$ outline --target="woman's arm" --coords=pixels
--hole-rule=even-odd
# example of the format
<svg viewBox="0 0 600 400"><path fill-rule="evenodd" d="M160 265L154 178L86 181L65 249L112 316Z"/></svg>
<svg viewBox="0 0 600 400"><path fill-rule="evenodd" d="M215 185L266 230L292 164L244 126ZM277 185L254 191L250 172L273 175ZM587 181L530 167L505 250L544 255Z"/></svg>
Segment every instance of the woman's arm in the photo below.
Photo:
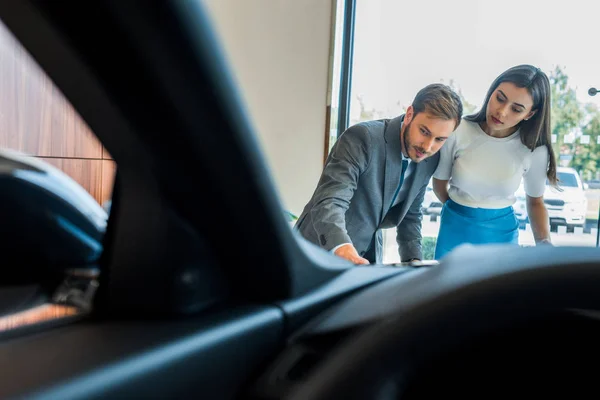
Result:
<svg viewBox="0 0 600 400"><path fill-rule="evenodd" d="M433 178L432 184L434 193L441 202L444 203L448 200L449 197L448 192L448 180L439 180L435 178Z"/></svg>
<svg viewBox="0 0 600 400"><path fill-rule="evenodd" d="M536 244L547 243L551 244L549 220L548 213L544 203L543 196L539 197L531 197L527 194L527 210L534 237Z"/></svg>
<svg viewBox="0 0 600 400"><path fill-rule="evenodd" d="M457 137L458 133L453 133L444 143L439 153L440 157L438 165L432 179L432 185L434 193L441 202L444 203L449 199L448 190L448 182L452 175L452 171L457 144Z"/></svg>

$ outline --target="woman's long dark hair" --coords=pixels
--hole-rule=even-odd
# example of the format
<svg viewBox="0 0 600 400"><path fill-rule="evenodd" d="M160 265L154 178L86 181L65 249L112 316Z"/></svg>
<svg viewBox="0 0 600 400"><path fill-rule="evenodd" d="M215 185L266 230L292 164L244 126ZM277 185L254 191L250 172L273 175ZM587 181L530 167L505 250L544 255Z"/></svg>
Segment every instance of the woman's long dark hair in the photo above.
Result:
<svg viewBox="0 0 600 400"><path fill-rule="evenodd" d="M547 178L553 186L557 185L557 169L555 156L551 141L550 111L551 105L551 92L550 83L547 75L538 68L530 65L518 65L507 70L495 79L488 92L481 110L463 119L478 123L486 121L486 112L488 103L493 93L502 82L509 82L521 88L526 88L532 97L533 101L532 110L536 110L535 114L528 120L524 120L519 123L521 142L532 151L539 146L546 146L549 154L549 164L547 168Z"/></svg>

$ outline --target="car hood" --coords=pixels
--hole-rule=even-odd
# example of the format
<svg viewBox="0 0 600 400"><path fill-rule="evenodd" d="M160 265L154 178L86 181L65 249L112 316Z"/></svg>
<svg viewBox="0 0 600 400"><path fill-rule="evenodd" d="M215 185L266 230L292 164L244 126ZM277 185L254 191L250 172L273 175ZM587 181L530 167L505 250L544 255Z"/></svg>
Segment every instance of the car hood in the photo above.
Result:
<svg viewBox="0 0 600 400"><path fill-rule="evenodd" d="M556 189L549 186L547 186L544 195L544 199L561 200L568 202L572 202L581 201L585 199L584 191L579 188L567 187L562 187L562 192Z"/></svg>
<svg viewBox="0 0 600 400"><path fill-rule="evenodd" d="M579 188L569 187L562 187L562 192L550 186L546 186L544 194L544 200L561 200L567 202L574 202L583 201L585 198L585 194L583 190ZM525 199L525 192L522 184L517 191L515 196Z"/></svg>

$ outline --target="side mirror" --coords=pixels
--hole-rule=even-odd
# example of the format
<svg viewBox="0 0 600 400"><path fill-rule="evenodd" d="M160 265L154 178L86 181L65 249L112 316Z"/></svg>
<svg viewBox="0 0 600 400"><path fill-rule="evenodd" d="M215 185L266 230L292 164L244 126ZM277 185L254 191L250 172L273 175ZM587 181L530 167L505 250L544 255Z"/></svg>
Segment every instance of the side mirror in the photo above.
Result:
<svg viewBox="0 0 600 400"><path fill-rule="evenodd" d="M4 258L0 274L1 286L37 284L63 278L65 269L93 267L98 260L103 250L103 238L109 214L80 185L59 170L38 159L2 148L0 155L0 221L0 238L2 245Z"/></svg>
<svg viewBox="0 0 600 400"><path fill-rule="evenodd" d="M584 190L588 190L589 188L589 184L587 183L583 183L583 188Z"/></svg>

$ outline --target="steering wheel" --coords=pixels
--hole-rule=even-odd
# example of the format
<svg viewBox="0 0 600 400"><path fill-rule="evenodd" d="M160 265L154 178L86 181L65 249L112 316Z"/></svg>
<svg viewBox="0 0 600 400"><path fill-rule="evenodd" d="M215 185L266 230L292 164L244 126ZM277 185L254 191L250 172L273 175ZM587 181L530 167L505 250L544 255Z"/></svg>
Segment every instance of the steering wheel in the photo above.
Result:
<svg viewBox="0 0 600 400"><path fill-rule="evenodd" d="M415 371L449 351L495 330L542 315L553 310L568 308L581 309L600 309L600 250L593 248L561 248L557 247L511 248L496 245L457 249L438 264L397 288L403 293L392 315L351 336L309 376L308 381L291 394L292 400L400 398L412 380L416 378Z"/></svg>

